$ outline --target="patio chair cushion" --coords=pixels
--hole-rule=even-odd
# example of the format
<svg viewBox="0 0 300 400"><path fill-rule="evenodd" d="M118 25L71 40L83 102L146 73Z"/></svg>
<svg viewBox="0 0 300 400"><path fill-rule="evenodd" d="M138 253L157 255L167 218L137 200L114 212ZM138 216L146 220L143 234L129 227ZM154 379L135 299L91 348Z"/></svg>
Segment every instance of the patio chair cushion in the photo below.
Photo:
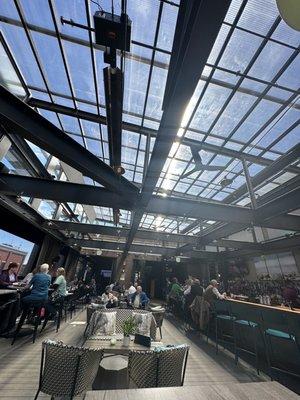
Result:
<svg viewBox="0 0 300 400"><path fill-rule="evenodd" d="M152 319L152 314L150 313L145 314L141 313L137 313L133 312L133 317L135 321L136 325L135 333L140 334L146 336L150 336L150 330Z"/></svg>
<svg viewBox="0 0 300 400"><path fill-rule="evenodd" d="M100 313L100 317L97 326L95 334L108 335L114 335L116 332L116 312L112 312L108 313Z"/></svg>
<svg viewBox="0 0 300 400"><path fill-rule="evenodd" d="M254 322L246 320L235 320L235 323L238 324L248 326L252 328L254 328L258 326L258 324Z"/></svg>
<svg viewBox="0 0 300 400"><path fill-rule="evenodd" d="M294 336L289 334L289 333L278 330L272 329L266 329L266 334L272 336L283 339L291 340L295 340L295 338Z"/></svg>

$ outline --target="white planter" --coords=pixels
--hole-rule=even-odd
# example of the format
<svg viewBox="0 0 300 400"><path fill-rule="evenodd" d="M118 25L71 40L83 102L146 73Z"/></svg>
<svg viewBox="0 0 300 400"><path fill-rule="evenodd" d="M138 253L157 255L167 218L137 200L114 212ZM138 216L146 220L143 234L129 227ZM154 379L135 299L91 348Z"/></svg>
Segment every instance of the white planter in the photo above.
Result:
<svg viewBox="0 0 300 400"><path fill-rule="evenodd" d="M128 347L130 343L130 336L124 336L123 341L123 346L124 346Z"/></svg>

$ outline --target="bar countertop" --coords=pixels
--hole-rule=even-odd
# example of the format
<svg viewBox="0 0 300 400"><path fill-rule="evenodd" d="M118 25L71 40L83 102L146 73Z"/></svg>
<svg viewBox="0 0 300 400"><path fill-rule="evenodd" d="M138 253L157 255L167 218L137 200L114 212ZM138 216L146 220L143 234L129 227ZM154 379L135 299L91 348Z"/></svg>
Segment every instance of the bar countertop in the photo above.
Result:
<svg viewBox="0 0 300 400"><path fill-rule="evenodd" d="M262 307L264 308L287 312L300 315L300 309L290 309L289 307L285 306L274 306L257 303L250 302L246 301L239 300L231 298L226 298L227 301L240 303L257 307Z"/></svg>

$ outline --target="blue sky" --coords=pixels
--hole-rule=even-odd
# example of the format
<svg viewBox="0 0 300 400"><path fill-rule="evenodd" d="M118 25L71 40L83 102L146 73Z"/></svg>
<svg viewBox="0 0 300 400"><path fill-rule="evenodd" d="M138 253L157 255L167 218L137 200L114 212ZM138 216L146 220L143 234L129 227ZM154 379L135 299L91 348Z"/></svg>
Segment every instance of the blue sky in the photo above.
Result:
<svg viewBox="0 0 300 400"><path fill-rule="evenodd" d="M31 252L34 246L34 243L30 242L12 234L0 229L0 245L7 245L11 246L15 249L27 252L27 255L24 261L24 264L26 264L30 255Z"/></svg>

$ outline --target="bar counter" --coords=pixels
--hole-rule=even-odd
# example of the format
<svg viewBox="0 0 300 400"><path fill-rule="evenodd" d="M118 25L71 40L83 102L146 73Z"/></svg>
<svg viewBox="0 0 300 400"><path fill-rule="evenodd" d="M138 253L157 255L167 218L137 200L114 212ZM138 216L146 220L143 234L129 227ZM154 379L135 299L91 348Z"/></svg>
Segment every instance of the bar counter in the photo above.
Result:
<svg viewBox="0 0 300 400"><path fill-rule="evenodd" d="M238 331L244 348L253 348L254 343L256 343L260 361L266 362L266 342L271 342L272 354L271 353L272 362L276 365L283 366L284 370L292 374L299 374L300 368L300 309L293 310L288 307L264 305L230 298L225 300L219 300L216 304L216 310L217 314L230 314L235 320L240 321L237 326L234 322L235 330L238 326ZM256 330L249 330L249 326L256 326ZM226 328L226 322L223 322L223 328Z"/></svg>
<svg viewBox="0 0 300 400"><path fill-rule="evenodd" d="M283 312L288 312L296 314L299 316L300 316L300 308L298 309L292 309L286 306L277 306L267 305L245 301L229 298L227 298L226 301L229 301L233 303L239 303L254 307L261 307L263 308L275 310Z"/></svg>

